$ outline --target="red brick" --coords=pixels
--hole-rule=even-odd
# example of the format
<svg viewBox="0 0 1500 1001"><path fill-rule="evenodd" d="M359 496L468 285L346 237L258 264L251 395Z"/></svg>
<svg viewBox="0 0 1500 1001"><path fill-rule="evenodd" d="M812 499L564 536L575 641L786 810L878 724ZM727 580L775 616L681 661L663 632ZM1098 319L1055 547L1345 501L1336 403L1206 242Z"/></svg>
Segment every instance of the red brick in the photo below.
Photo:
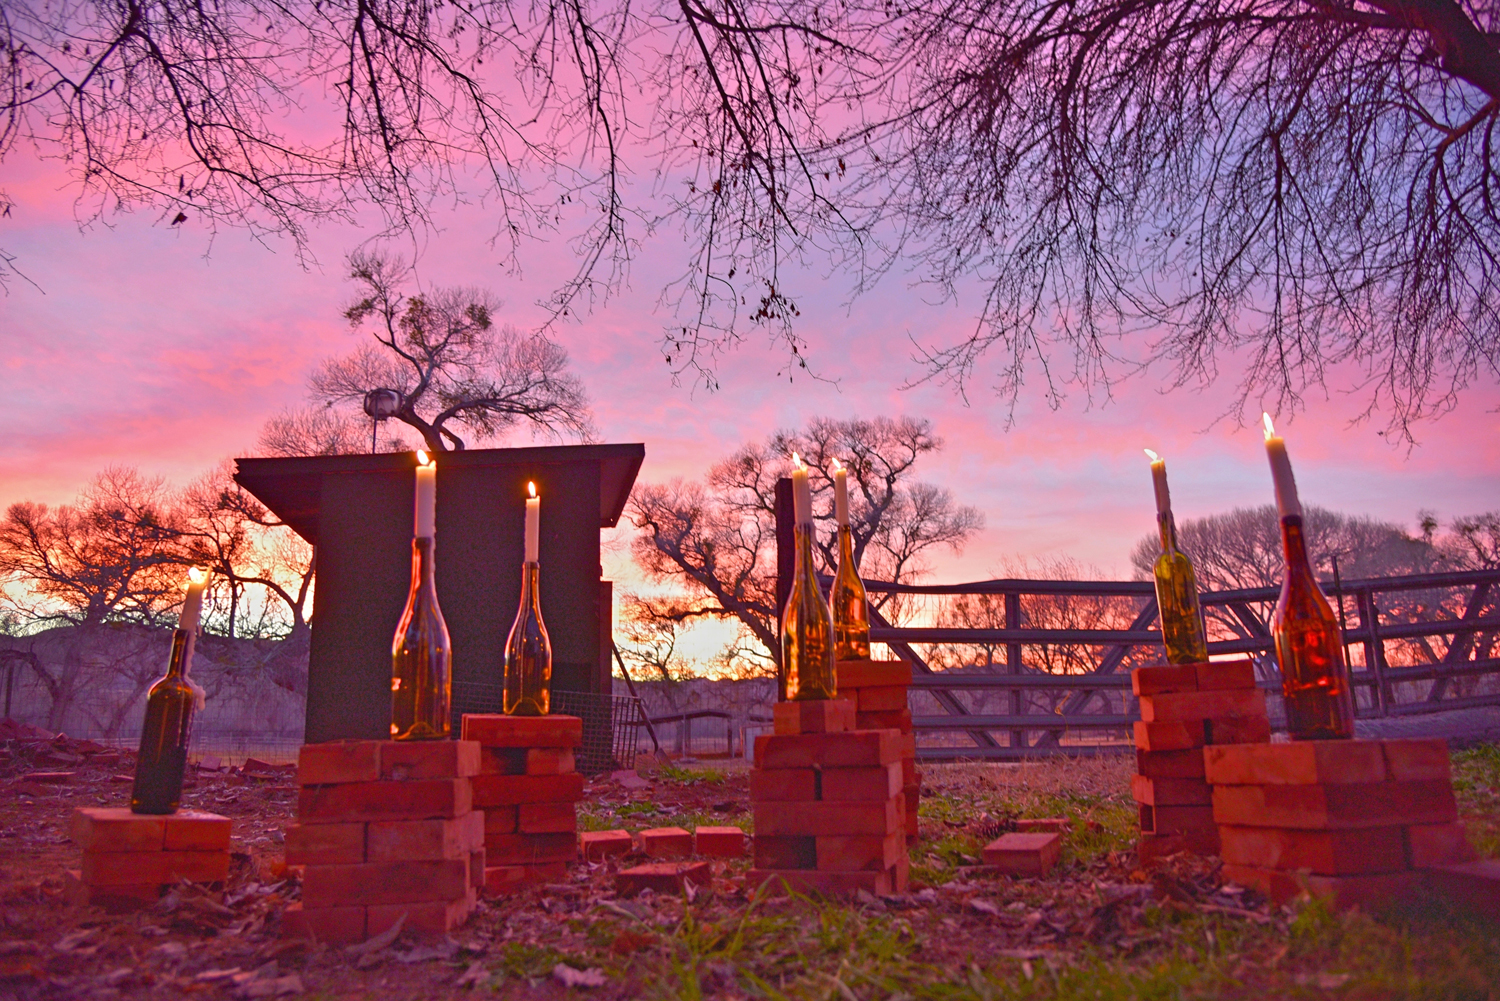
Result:
<svg viewBox="0 0 1500 1001"><path fill-rule="evenodd" d="M1335 876L1310 875L1266 868L1225 863L1221 871L1222 880L1254 889L1279 904L1299 896L1304 890L1312 897L1322 899L1339 909L1357 906L1367 909L1378 909L1398 900L1413 897L1418 885L1418 874L1410 872L1371 875Z"/></svg>
<svg viewBox="0 0 1500 1001"><path fill-rule="evenodd" d="M661 858L685 858L693 854L693 835L681 827L666 827L642 830L639 835L642 850L649 856Z"/></svg>
<svg viewBox="0 0 1500 1001"><path fill-rule="evenodd" d="M616 891L620 896L631 897L648 888L658 894L678 894L684 892L684 882L690 880L697 886L706 886L712 879L712 870L709 862L667 862L649 863L622 870L616 876Z"/></svg>
<svg viewBox="0 0 1500 1001"><path fill-rule="evenodd" d="M1204 756L1203 751L1197 748L1175 751L1136 751L1137 774L1150 778L1205 778Z"/></svg>
<svg viewBox="0 0 1500 1001"><path fill-rule="evenodd" d="M1264 743L1270 742L1270 721L1263 715L1213 718L1203 722L1207 745L1218 745Z"/></svg>
<svg viewBox="0 0 1500 1001"><path fill-rule="evenodd" d="M517 833L519 825L519 805L510 805L508 806L488 806L475 812L482 812L484 819L484 830L486 834L508 834Z"/></svg>
<svg viewBox="0 0 1500 1001"><path fill-rule="evenodd" d="M730 826L701 826L694 829L694 851L696 855L718 858L738 858L745 854L745 833L741 828Z"/></svg>
<svg viewBox="0 0 1500 1001"><path fill-rule="evenodd" d="M469 884L471 889L477 892L484 884L484 875L487 862L485 848L481 845L469 854Z"/></svg>
<svg viewBox="0 0 1500 1001"><path fill-rule="evenodd" d="M486 835L485 846L488 866L533 865L573 861L576 857L576 836L571 833Z"/></svg>
<svg viewBox="0 0 1500 1001"><path fill-rule="evenodd" d="M1247 690L1231 690L1143 696L1139 699L1142 722L1189 721L1222 717L1265 716L1264 693L1257 689Z"/></svg>
<svg viewBox="0 0 1500 1001"><path fill-rule="evenodd" d="M283 911L281 928L284 937L311 939L317 942L338 945L357 943L366 940L366 924L367 908L360 906L316 908L306 908L301 902L291 904Z"/></svg>
<svg viewBox="0 0 1500 1001"><path fill-rule="evenodd" d="M516 892L528 886L558 881L565 878L567 873L566 864L562 862L555 862L531 865L508 865L487 867L484 874L484 888L487 894L504 895Z"/></svg>
<svg viewBox="0 0 1500 1001"><path fill-rule="evenodd" d="M1388 778L1394 781L1412 781L1431 780L1451 783L1451 768L1446 740L1440 739L1413 739L1380 741L1386 760Z"/></svg>
<svg viewBox="0 0 1500 1001"><path fill-rule="evenodd" d="M1289 870L1304 869L1319 875L1338 876L1402 871L1407 868L1404 840L1401 827L1369 828L1351 831L1317 831L1223 825L1220 829L1221 854L1225 862L1268 869Z"/></svg>
<svg viewBox="0 0 1500 1001"><path fill-rule="evenodd" d="M1139 808L1140 824L1142 832L1160 835L1192 834L1217 829L1212 806L1197 805L1156 807L1142 803Z"/></svg>
<svg viewBox="0 0 1500 1001"><path fill-rule="evenodd" d="M750 798L752 802L779 801L811 801L817 798L817 774L813 768L784 768L780 769L757 769L750 772Z"/></svg>
<svg viewBox="0 0 1500 1001"><path fill-rule="evenodd" d="M755 868L763 869L814 869L817 863L816 848L816 838L809 835L787 836L772 836L757 832L752 841Z"/></svg>
<svg viewBox="0 0 1500 1001"><path fill-rule="evenodd" d="M403 781L407 780L464 778L477 774L480 769L480 748L477 742L464 740L384 741L380 746L380 779Z"/></svg>
<svg viewBox="0 0 1500 1001"><path fill-rule="evenodd" d="M586 861L597 862L610 857L626 854L633 849L633 838L627 830L612 830L610 831L584 832L579 836L581 857Z"/></svg>
<svg viewBox="0 0 1500 1001"><path fill-rule="evenodd" d="M833 802L858 801L882 801L900 795L903 787L899 761L884 766L861 768L825 768L821 774L821 800Z"/></svg>
<svg viewBox="0 0 1500 1001"><path fill-rule="evenodd" d="M1206 777L1216 785L1352 783L1381 783L1386 777L1385 759L1379 741L1340 740L1235 745L1206 747L1203 753Z"/></svg>
<svg viewBox="0 0 1500 1001"><path fill-rule="evenodd" d="M526 750L525 775L556 775L573 773L575 769L575 756L573 748L530 748Z"/></svg>
<svg viewBox="0 0 1500 1001"><path fill-rule="evenodd" d="M313 785L373 782L380 778L380 748L383 741L333 741L324 743L303 745L300 751L296 779L300 785Z"/></svg>
<svg viewBox="0 0 1500 1001"><path fill-rule="evenodd" d="M1239 660L1202 663L1195 665L1197 676L1197 686L1200 691L1229 690L1243 690L1256 688L1256 680L1253 664L1248 658Z"/></svg>
<svg viewBox="0 0 1500 1001"><path fill-rule="evenodd" d="M1132 795L1137 802L1157 806L1211 805L1212 800L1211 787L1204 779L1184 778L1163 778L1155 779L1137 775L1132 779Z"/></svg>
<svg viewBox="0 0 1500 1001"><path fill-rule="evenodd" d="M831 896L851 896L861 890L878 895L885 895L902 891L897 889L892 871L861 871L849 872L801 869L775 870L755 868L746 877L745 888L748 893L760 893L773 897L791 893Z"/></svg>
<svg viewBox="0 0 1500 1001"><path fill-rule="evenodd" d="M1042 877L1049 873L1060 857L1062 845L1062 835L1055 833L1008 833L1001 836L984 847L982 855L985 864L996 867L1000 871L1009 875L1027 877Z"/></svg>
<svg viewBox="0 0 1500 1001"><path fill-rule="evenodd" d="M917 768L914 757L903 756L901 760L903 779L903 787L919 785L921 774Z"/></svg>
<svg viewBox="0 0 1500 1001"><path fill-rule="evenodd" d="M378 905L368 907L367 924L367 936L373 937L386 932L404 915L403 930L431 936L443 936L460 927L466 922L474 906L474 900L467 896L458 900Z"/></svg>
<svg viewBox="0 0 1500 1001"><path fill-rule="evenodd" d="M1027 832L1041 832L1066 833L1071 827L1071 820L1066 817L1052 817L1050 818L1024 818L1016 820L1016 827L1018 831Z"/></svg>
<svg viewBox="0 0 1500 1001"><path fill-rule="evenodd" d="M908 688L896 686L879 686L859 689L856 699L858 712L862 713L908 709Z"/></svg>
<svg viewBox="0 0 1500 1001"><path fill-rule="evenodd" d="M468 893L469 858L455 860L438 860L368 863L357 865L328 865L308 866L304 869L302 896L304 904L316 907L344 907L362 905L401 904L462 899Z"/></svg>
<svg viewBox="0 0 1500 1001"><path fill-rule="evenodd" d="M1414 825L1405 829L1407 846L1407 862L1410 867L1419 869L1439 866L1460 864L1475 861L1479 858L1477 851L1468 839L1464 826L1459 823L1434 825Z"/></svg>
<svg viewBox="0 0 1500 1001"><path fill-rule="evenodd" d="M915 759L916 751L915 735L909 732L900 735L898 739L898 752L902 760L911 760Z"/></svg>
<svg viewBox="0 0 1500 1001"><path fill-rule="evenodd" d="M287 865L357 864L365 861L366 827L364 823L291 825L285 829L285 860Z"/></svg>
<svg viewBox="0 0 1500 1001"><path fill-rule="evenodd" d="M496 714L465 714L462 720L462 739L474 740L488 747L537 748L545 747L576 748L582 744L582 721L579 717L560 715L536 717L508 716Z"/></svg>
<svg viewBox="0 0 1500 1001"><path fill-rule="evenodd" d="M576 773L560 775L477 775L471 780L475 805L486 809L490 807L535 802L575 802L583 798L583 776Z"/></svg>
<svg viewBox="0 0 1500 1001"><path fill-rule="evenodd" d="M161 884L155 883L92 886L84 882L80 870L64 870L64 899L73 906L97 906L112 914L129 913L154 905L159 899L163 888Z"/></svg>
<svg viewBox="0 0 1500 1001"><path fill-rule="evenodd" d="M211 813L188 810L180 810L175 814L167 816L163 848L168 851L228 851L233 827L230 818Z"/></svg>
<svg viewBox="0 0 1500 1001"><path fill-rule="evenodd" d="M1137 668L1131 671L1132 691L1137 696L1150 696L1198 691L1196 664L1186 665L1165 665Z"/></svg>
<svg viewBox="0 0 1500 1001"><path fill-rule="evenodd" d="M861 871L886 871L907 855L904 833L898 831L884 837L874 836L824 836L815 838L816 863L819 870L848 872Z"/></svg>
<svg viewBox="0 0 1500 1001"><path fill-rule="evenodd" d="M902 829L905 811L895 799L882 802L776 802L755 804L754 821L757 834L776 835L885 835Z"/></svg>
<svg viewBox="0 0 1500 1001"><path fill-rule="evenodd" d="M1209 856L1218 855L1220 848L1220 842L1216 826L1193 832L1161 835L1142 833L1137 844L1137 859L1143 865L1180 853L1188 853Z"/></svg>
<svg viewBox="0 0 1500 1001"><path fill-rule="evenodd" d="M180 879L201 883L220 882L228 877L229 853L225 851L187 852L126 852L122 853L85 851L82 856L82 878L89 885L106 886L160 884L172 883Z"/></svg>
<svg viewBox="0 0 1500 1001"><path fill-rule="evenodd" d="M818 733L840 733L855 729L855 703L848 699L777 702L773 706L773 727L776 734L790 735Z"/></svg>
<svg viewBox="0 0 1500 1001"><path fill-rule="evenodd" d="M1446 824L1456 819L1456 805L1450 784L1438 781L1347 784L1235 786L1215 786L1213 791L1214 815L1217 823L1307 829L1343 829L1418 824Z"/></svg>
<svg viewBox="0 0 1500 1001"><path fill-rule="evenodd" d="M70 838L84 851L134 852L159 851L164 848L166 817L134 814L126 807L80 807L74 809L70 819Z"/></svg>
<svg viewBox="0 0 1500 1001"><path fill-rule="evenodd" d="M1473 862L1435 867L1418 874L1424 883L1439 894L1459 904L1473 909L1476 914L1491 918L1500 913L1500 860L1489 859Z"/></svg>
<svg viewBox="0 0 1500 1001"><path fill-rule="evenodd" d="M909 687L912 681L912 666L906 661L866 661L839 661L836 667L837 681L839 690L873 687Z"/></svg>
<svg viewBox="0 0 1500 1001"><path fill-rule="evenodd" d="M576 816L576 806L572 801L561 803L523 803L518 806L518 832L527 834L575 832L577 827Z"/></svg>
<svg viewBox="0 0 1500 1001"><path fill-rule="evenodd" d="M488 775L525 775L529 750L525 748L500 748L481 745L481 750L479 774Z"/></svg>
<svg viewBox="0 0 1500 1001"><path fill-rule="evenodd" d="M406 820L457 817L469 812L472 806L470 783L468 779L435 779L403 782L379 781L320 786L304 785L299 796L298 819L303 823L335 823L376 820Z"/></svg>
<svg viewBox="0 0 1500 1001"><path fill-rule="evenodd" d="M484 843L483 814L472 812L460 818L411 821L393 821L371 822L368 826L366 845L366 862L388 862L462 859Z"/></svg>
<svg viewBox="0 0 1500 1001"><path fill-rule="evenodd" d="M865 712L860 712L858 721L860 729L892 729L904 734L912 733L912 715L909 707L896 710Z"/></svg>
<svg viewBox="0 0 1500 1001"><path fill-rule="evenodd" d="M1204 726L1201 721L1189 722L1180 721L1149 723L1136 720L1133 725L1135 746L1140 751L1158 753L1200 748L1207 743Z"/></svg>
<svg viewBox="0 0 1500 1001"><path fill-rule="evenodd" d="M900 760L900 734L885 730L861 730L835 734L764 735L757 738L754 751L756 767L764 769L827 767L852 767L884 765Z"/></svg>

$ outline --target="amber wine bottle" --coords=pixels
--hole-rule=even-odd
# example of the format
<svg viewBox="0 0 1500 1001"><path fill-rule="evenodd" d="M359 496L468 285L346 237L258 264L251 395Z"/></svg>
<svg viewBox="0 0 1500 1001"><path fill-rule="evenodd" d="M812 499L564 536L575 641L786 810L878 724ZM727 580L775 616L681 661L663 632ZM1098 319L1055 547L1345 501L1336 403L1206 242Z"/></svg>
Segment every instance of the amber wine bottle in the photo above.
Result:
<svg viewBox="0 0 1500 1001"><path fill-rule="evenodd" d="M1208 660L1205 629L1193 566L1187 555L1178 548L1174 517L1169 509L1158 514L1162 551L1154 566L1155 588L1167 662L1171 664L1203 663Z"/></svg>
<svg viewBox="0 0 1500 1001"><path fill-rule="evenodd" d="M853 556L852 530L847 524L838 527L839 565L830 590L830 602L835 641L835 661L870 659L870 623L866 592L856 568Z"/></svg>
<svg viewBox="0 0 1500 1001"><path fill-rule="evenodd" d="M533 716L547 715L550 710L550 687L552 664L550 641L540 608L539 591L539 562L529 561L523 564L521 597L517 616L508 636L504 662L503 713L510 715Z"/></svg>
<svg viewBox="0 0 1500 1001"><path fill-rule="evenodd" d="M392 712L390 732L394 740L428 740L447 739L451 733L451 642L435 591L435 538L419 536L413 539L412 579L406 606L395 633L392 650Z"/></svg>
<svg viewBox="0 0 1500 1001"><path fill-rule="evenodd" d="M1288 515L1281 518L1287 572L1271 621L1282 677L1284 702L1289 734L1293 740L1348 739L1354 736L1354 715L1349 672L1343 654L1342 636L1336 617L1313 574L1307 555L1301 515Z"/></svg>
<svg viewBox="0 0 1500 1001"><path fill-rule="evenodd" d="M781 631L782 664L785 680L785 699L790 700L818 700L835 698L837 690L832 616L814 575L812 548L813 525L809 523L799 523L795 525L795 559L791 590L783 612Z"/></svg>
<svg viewBox="0 0 1500 1001"><path fill-rule="evenodd" d="M178 628L174 632L169 662L165 675L152 686L147 694L146 715L140 743L131 799L132 813L162 815L175 813L180 803L192 721L197 695L187 676L195 639L195 629Z"/></svg>

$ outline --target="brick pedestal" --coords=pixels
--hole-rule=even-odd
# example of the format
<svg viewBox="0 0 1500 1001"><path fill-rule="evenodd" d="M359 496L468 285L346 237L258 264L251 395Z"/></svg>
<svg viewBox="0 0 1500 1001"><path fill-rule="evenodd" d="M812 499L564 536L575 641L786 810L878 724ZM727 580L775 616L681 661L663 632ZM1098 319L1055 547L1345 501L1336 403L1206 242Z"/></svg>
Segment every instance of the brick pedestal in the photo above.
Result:
<svg viewBox="0 0 1500 1001"><path fill-rule="evenodd" d="M840 661L837 666L838 696L855 702L855 728L860 729L897 729L901 735L902 794L906 809L905 828L908 844L918 838L918 811L920 796L920 772L916 767L914 734L908 696L912 675L910 663L902 661Z"/></svg>
<svg viewBox="0 0 1500 1001"><path fill-rule="evenodd" d="M846 729L855 712L852 701L841 699L828 702L782 703L776 708L777 733L757 738L750 790L755 826L753 867L746 886L753 890L770 881L776 891L784 884L794 891L840 894L864 890L874 893L904 892L908 881L909 863L905 842L905 804L902 760L903 736L897 729ZM782 732L802 723L823 728L814 732Z"/></svg>
<svg viewBox="0 0 1500 1001"><path fill-rule="evenodd" d="M1211 856L1220 850L1219 832L1213 816L1211 791L1204 770L1204 747L1226 744L1263 744L1271 739L1263 692L1256 688L1252 662L1245 660L1140 668L1132 671L1132 687L1140 702L1142 720L1135 724L1137 772L1132 784L1133 796L1139 805L1140 825L1138 856L1143 863L1183 850Z"/></svg>
<svg viewBox="0 0 1500 1001"><path fill-rule="evenodd" d="M67 871L68 896L71 903L99 905L114 913L145 907L155 902L164 887L183 879L204 884L222 883L228 876L231 820L218 815L186 810L163 816L134 814L127 808L87 808L75 808L70 821L70 837L83 850L81 869Z"/></svg>
<svg viewBox="0 0 1500 1001"><path fill-rule="evenodd" d="M485 865L483 815L473 809L471 779L480 769L480 746L468 741L343 741L303 746L296 775L299 786L298 822L286 831L286 864L303 866L302 902L286 910L284 933L337 943L354 942L382 933L405 914L405 927L441 936L463 924L474 906Z"/></svg>
<svg viewBox="0 0 1500 1001"><path fill-rule="evenodd" d="M1207 747L1204 752L1206 780L1211 785L1214 816L1219 825L1225 879L1253 888L1280 903L1305 890L1338 906L1379 906L1427 881L1420 871L1464 863L1476 857L1457 821L1447 747L1442 739L1375 741L1355 740Z"/></svg>
<svg viewBox="0 0 1500 1001"><path fill-rule="evenodd" d="M538 717L473 714L462 717L463 739L475 741L481 749L479 774L473 780L475 809L483 811L487 865L484 882L487 891L499 894L513 892L529 885L563 879L567 864L578 857L576 804L583 796L583 777L574 770L575 749L582 743L582 721L580 717L557 715Z"/></svg>

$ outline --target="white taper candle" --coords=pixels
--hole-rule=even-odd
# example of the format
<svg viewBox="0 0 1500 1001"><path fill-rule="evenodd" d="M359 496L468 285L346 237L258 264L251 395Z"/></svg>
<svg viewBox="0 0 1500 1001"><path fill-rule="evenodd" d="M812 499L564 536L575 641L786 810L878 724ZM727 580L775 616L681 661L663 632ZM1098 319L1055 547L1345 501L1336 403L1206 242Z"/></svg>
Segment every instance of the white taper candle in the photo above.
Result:
<svg viewBox="0 0 1500 1001"><path fill-rule="evenodd" d="M1165 463L1158 454L1149 448L1144 450L1151 461L1151 468L1156 502L1158 513L1164 513L1170 510L1171 505Z"/></svg>
<svg viewBox="0 0 1500 1001"><path fill-rule="evenodd" d="M808 469L795 451L792 456L794 465L791 476L793 487L795 522L799 524L808 524L812 523L811 500Z"/></svg>
<svg viewBox="0 0 1500 1001"><path fill-rule="evenodd" d="M534 482L528 482L528 491L530 495L526 501L525 528L525 562L539 562L539 512L540 502Z"/></svg>
<svg viewBox="0 0 1500 1001"><path fill-rule="evenodd" d="M415 455L417 460L415 498L415 536L421 538L432 538L435 534L435 482L436 466L426 451L418 450Z"/></svg>
<svg viewBox="0 0 1500 1001"><path fill-rule="evenodd" d="M183 607L179 620L179 628L194 633L198 631L200 623L203 595L210 576L208 571L195 567L190 569Z"/></svg>
<svg viewBox="0 0 1500 1001"><path fill-rule="evenodd" d="M847 469L835 458L833 462L835 467L834 476L834 494L836 523L841 527L849 525L849 511L847 477Z"/></svg>
<svg viewBox="0 0 1500 1001"><path fill-rule="evenodd" d="M1281 517L1301 516L1303 512L1284 439L1276 434L1269 414L1263 413L1263 418L1266 448L1274 483L1278 512Z"/></svg>

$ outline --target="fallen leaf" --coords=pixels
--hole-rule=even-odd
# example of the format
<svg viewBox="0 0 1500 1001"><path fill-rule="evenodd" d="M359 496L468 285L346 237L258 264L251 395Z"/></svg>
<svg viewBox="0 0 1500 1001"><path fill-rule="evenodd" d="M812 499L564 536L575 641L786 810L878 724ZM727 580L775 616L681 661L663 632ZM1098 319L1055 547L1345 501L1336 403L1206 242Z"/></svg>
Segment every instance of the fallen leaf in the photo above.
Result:
<svg viewBox="0 0 1500 1001"><path fill-rule="evenodd" d="M408 916L404 911L389 929L379 935L357 944L346 947L345 952L352 956L362 956L373 953L390 945L399 935Z"/></svg>
<svg viewBox="0 0 1500 1001"><path fill-rule="evenodd" d="M585 988L605 986L607 981L602 971L596 968L591 968L584 970L577 970L563 963L559 963L554 966L552 973L553 977L567 987L581 987Z"/></svg>
<svg viewBox="0 0 1500 1001"><path fill-rule="evenodd" d="M997 905L987 899L977 898L969 901L969 907L974 911L981 913L997 916L1001 913Z"/></svg>

